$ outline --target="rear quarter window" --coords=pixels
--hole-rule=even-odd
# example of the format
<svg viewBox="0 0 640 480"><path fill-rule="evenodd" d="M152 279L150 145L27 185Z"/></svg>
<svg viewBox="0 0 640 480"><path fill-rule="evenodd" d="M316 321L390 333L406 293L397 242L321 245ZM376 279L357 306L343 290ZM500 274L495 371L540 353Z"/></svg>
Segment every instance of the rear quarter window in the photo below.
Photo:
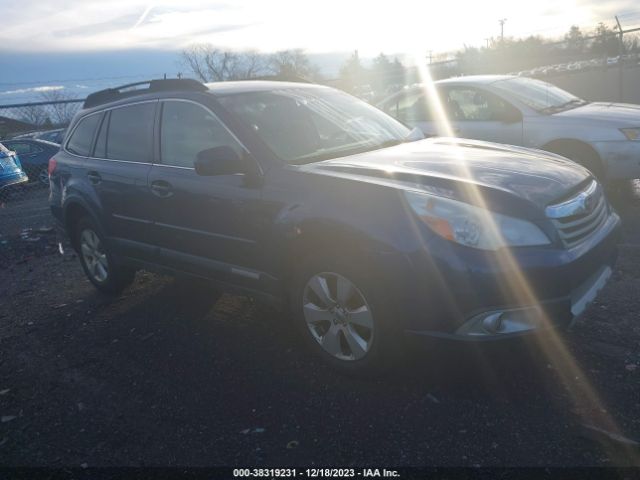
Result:
<svg viewBox="0 0 640 480"><path fill-rule="evenodd" d="M67 144L67 150L71 153L82 156L90 156L93 139L101 116L100 114L93 114L95 115L90 115L80 120L77 126L71 135Z"/></svg>

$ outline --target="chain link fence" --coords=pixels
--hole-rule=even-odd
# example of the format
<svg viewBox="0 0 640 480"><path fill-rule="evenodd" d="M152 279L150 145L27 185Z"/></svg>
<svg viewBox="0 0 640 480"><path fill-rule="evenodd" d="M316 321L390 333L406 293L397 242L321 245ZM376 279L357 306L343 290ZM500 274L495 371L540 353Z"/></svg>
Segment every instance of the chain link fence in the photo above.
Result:
<svg viewBox="0 0 640 480"><path fill-rule="evenodd" d="M55 138L54 131L64 129L81 104L79 100L65 100L56 102L40 102L0 106L0 143L6 142L9 150L16 151L17 156L4 156L0 160L0 274L11 275L14 267L33 258L56 253L58 248L48 204L48 187L34 170L27 167L29 160L36 156L49 155L46 151L39 151L36 144L29 144L28 139L40 139L50 141ZM28 181L16 184L5 184L11 181L16 157L22 170L29 175ZM42 165L46 165L48 158L37 158Z"/></svg>
<svg viewBox="0 0 640 480"><path fill-rule="evenodd" d="M40 184L34 182L18 185L9 186L0 190L0 272L5 271L11 272L12 267L35 257L55 253L58 249L56 236L52 227L52 218L49 211L48 202L48 190Z"/></svg>

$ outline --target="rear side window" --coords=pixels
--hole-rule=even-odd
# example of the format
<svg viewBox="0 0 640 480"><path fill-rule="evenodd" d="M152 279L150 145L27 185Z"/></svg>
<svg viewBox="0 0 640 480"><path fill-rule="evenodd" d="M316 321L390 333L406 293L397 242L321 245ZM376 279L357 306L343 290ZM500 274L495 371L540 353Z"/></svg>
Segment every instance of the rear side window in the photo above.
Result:
<svg viewBox="0 0 640 480"><path fill-rule="evenodd" d="M77 126L73 132L67 144L67 150L74 154L82 156L90 156L92 144L95 132L100 120L101 115L95 114L86 117L80 120Z"/></svg>
<svg viewBox="0 0 640 480"><path fill-rule="evenodd" d="M161 128L161 163L166 165L186 167L194 167L194 163L199 152L216 147L228 146L235 150L238 154L242 156L242 148L220 120L203 107L188 102L174 101L166 101L163 106Z"/></svg>
<svg viewBox="0 0 640 480"><path fill-rule="evenodd" d="M10 145L12 150L19 154L33 154L38 153L42 151L42 149L34 146L28 143L11 143Z"/></svg>
<svg viewBox="0 0 640 480"><path fill-rule="evenodd" d="M137 104L111 110L108 121L105 158L135 162L151 162L153 126L156 102Z"/></svg>
<svg viewBox="0 0 640 480"><path fill-rule="evenodd" d="M108 125L110 112L106 112L97 138L95 149L94 156L98 158L107 158L106 153L107 139Z"/></svg>

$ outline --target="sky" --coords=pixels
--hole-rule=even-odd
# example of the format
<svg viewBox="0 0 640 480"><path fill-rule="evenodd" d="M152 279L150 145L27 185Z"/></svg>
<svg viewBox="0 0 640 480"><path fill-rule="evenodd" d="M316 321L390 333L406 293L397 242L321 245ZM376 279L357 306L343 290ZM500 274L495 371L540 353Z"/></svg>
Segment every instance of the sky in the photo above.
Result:
<svg viewBox="0 0 640 480"><path fill-rule="evenodd" d="M427 48L439 51L458 48L465 44L482 44L485 38L499 35L499 18L506 18L505 31L507 35L523 36L532 33L551 35L566 31L571 24L588 25L604 19L612 21L615 14L634 12L634 0L595 1L591 0L560 0L512 1L496 0L435 2L426 0L363 1L359 0L242 0L215 1L175 0L153 2L137 0L59 0L55 1L13 0L0 0L0 10L3 22L0 32L2 49L17 51L83 51L129 49L133 48L178 49L195 42L210 42L229 48L255 48L266 51L291 48L303 48L312 53L359 49L363 55L373 55L381 51L395 52L415 48Z"/></svg>
<svg viewBox="0 0 640 480"><path fill-rule="evenodd" d="M426 0L226 0L204 2L193 0L144 1L138 0L0 0L0 56L12 69L2 68L0 75L0 105L9 98L18 99L40 87L95 88L95 78L131 78L164 72L172 75L179 71L178 52L193 43L209 43L229 49L254 49L267 53L282 49L303 48L320 68L331 74L348 53L357 49L363 58L372 57L381 52L391 54L406 53L424 58L431 51L436 54L461 48L465 45L480 46L490 37L498 37L500 33L499 19L505 18L505 36L522 37L534 34L549 37L560 37L573 23L591 29L601 20L612 24L617 13L623 22L640 23L640 9L634 0L549 0L523 1L488 0L435 2Z"/></svg>

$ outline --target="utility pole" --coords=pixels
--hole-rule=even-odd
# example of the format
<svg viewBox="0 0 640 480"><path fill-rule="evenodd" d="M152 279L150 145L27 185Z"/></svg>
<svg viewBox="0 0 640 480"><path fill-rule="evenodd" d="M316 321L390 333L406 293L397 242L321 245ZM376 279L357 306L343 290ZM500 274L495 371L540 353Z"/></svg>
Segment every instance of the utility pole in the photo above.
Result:
<svg viewBox="0 0 640 480"><path fill-rule="evenodd" d="M619 74L619 101L623 103L624 66L624 62L623 60L624 50L623 35L624 33L617 15L615 17L619 33L619 54L618 58Z"/></svg>
<svg viewBox="0 0 640 480"><path fill-rule="evenodd" d="M504 23L508 20L505 18L501 19L500 18L499 22L501 30L500 39L501 37L501 43L505 42L504 41Z"/></svg>

